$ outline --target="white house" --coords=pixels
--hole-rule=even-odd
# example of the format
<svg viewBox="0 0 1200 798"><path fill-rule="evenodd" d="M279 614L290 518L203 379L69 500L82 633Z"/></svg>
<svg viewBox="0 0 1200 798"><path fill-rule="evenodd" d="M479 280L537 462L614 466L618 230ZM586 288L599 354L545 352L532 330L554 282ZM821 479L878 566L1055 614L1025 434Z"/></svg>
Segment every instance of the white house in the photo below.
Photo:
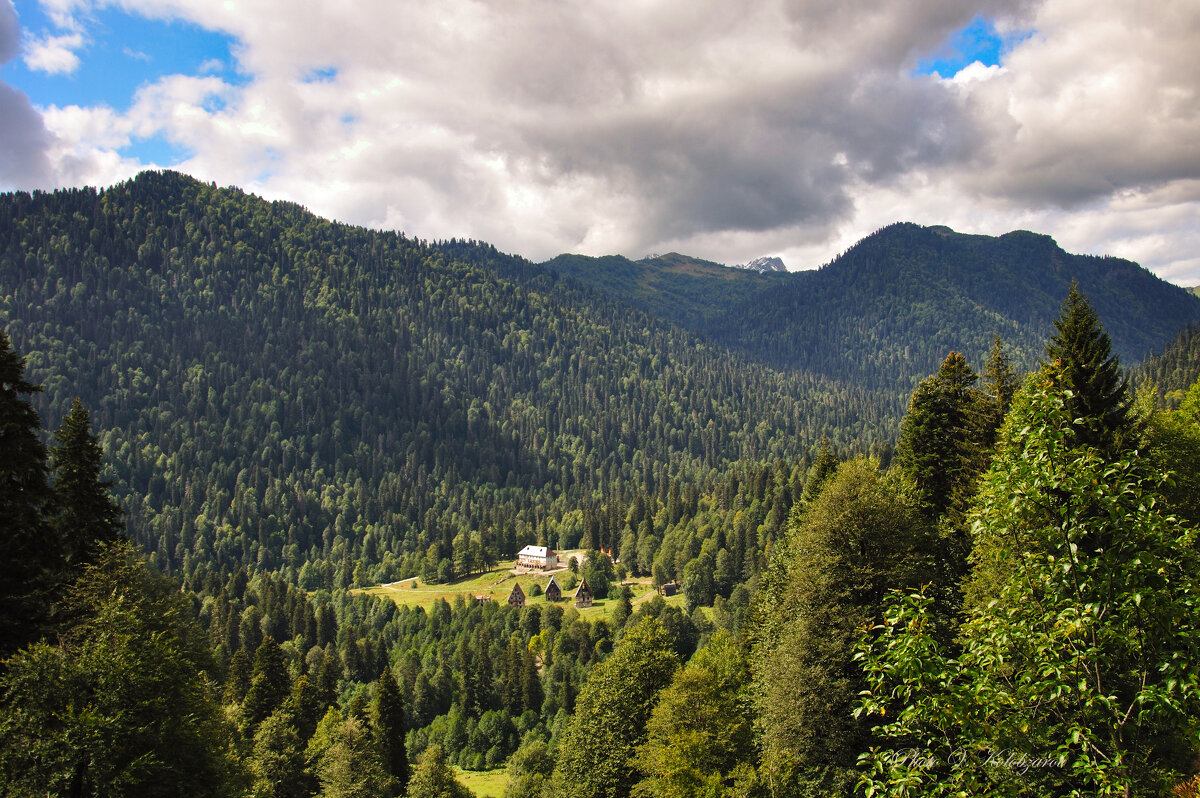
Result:
<svg viewBox="0 0 1200 798"><path fill-rule="evenodd" d="M517 562L519 566L543 568L551 568L558 566L558 556L554 551L544 546L527 545L518 553Z"/></svg>

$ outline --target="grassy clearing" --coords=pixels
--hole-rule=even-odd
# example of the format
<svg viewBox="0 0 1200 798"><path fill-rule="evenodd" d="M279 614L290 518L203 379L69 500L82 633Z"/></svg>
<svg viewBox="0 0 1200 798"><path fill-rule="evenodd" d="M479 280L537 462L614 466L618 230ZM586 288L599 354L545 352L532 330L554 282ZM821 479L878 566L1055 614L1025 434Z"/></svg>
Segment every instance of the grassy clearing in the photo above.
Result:
<svg viewBox="0 0 1200 798"><path fill-rule="evenodd" d="M506 767L488 771L468 771L452 766L456 778L469 789L473 794L482 798L500 798L503 794L508 781L508 775Z"/></svg>
<svg viewBox="0 0 1200 798"><path fill-rule="evenodd" d="M538 606L548 603L544 596L532 597L531 592L535 583L544 590L551 574L531 573L515 574L515 561L507 561L484 573L478 574L447 584L427 584L416 579L354 591L388 597L399 606L420 606L427 609L440 598L452 603L459 597L468 602L475 596L489 596L492 601L505 603L512 590L514 582L519 583L526 596L526 606ZM624 583L633 591L633 605L650 599L655 593L650 577L627 579ZM587 619L608 618L616 603L614 590L608 599L595 601L592 607L578 610ZM565 608L574 606L572 591L566 591L564 599L557 603ZM682 606L684 597L680 594L666 599L668 604ZM561 584L568 572L564 569L553 573ZM577 552L567 552L561 555L565 558Z"/></svg>

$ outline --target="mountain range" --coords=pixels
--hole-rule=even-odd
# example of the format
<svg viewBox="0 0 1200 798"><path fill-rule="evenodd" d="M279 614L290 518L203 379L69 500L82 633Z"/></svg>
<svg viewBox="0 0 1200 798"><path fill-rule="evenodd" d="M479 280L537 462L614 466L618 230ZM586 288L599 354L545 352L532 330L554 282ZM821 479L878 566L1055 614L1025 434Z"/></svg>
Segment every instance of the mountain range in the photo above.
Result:
<svg viewBox="0 0 1200 798"><path fill-rule="evenodd" d="M473 534L501 554L540 540L615 546L616 513L640 493L658 496L726 474L738 463L806 462L823 437L841 452L872 451L886 456L913 385L957 348L978 368L995 335L1001 335L1019 365L1033 365L1071 281L1076 279L1099 312L1123 360L1130 365L1200 318L1200 299L1125 260L1069 255L1047 237L1020 231L995 238L903 223L879 230L818 271L756 273L675 254L639 261L566 255L538 265L476 241L427 242L322 220L292 203L272 202L176 174L151 172L111 188L0 195L0 323L45 389L37 404L48 427L56 426L75 395L91 408L132 533L165 571L250 564L296 577L303 567L356 571L355 582L384 581L413 573L425 556L448 557L453 541Z"/></svg>
<svg viewBox="0 0 1200 798"><path fill-rule="evenodd" d="M873 233L825 266L811 271L761 274L729 269L674 254L635 262L620 257L590 258L563 255L544 264L693 332L777 368L803 370L881 390L905 400L917 380L934 371L948 350L960 350L978 364L999 335L1018 364L1030 368L1041 355L1042 345L1073 279L1098 311L1119 356L1130 366L1163 347L1180 329L1197 320L1200 306L1193 294L1159 278L1130 260L1067 254L1050 237L1020 230L997 237L961 234L944 227L897 223Z"/></svg>

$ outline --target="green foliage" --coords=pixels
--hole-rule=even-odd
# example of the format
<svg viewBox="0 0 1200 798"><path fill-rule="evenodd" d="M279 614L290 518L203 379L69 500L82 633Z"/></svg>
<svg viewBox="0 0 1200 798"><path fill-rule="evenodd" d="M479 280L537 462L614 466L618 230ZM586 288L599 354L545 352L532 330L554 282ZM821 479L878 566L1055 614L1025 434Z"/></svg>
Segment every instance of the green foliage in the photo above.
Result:
<svg viewBox="0 0 1200 798"><path fill-rule="evenodd" d="M0 792L14 795L217 796L235 793L239 783L238 768L230 757L230 731L210 696L208 649L185 597L165 579L150 572L124 544L104 548L66 593L72 626L60 630L57 644L33 644L8 660L0 691Z"/></svg>
<svg viewBox="0 0 1200 798"><path fill-rule="evenodd" d="M751 713L748 652L740 642L720 631L679 671L661 694L647 724L647 740L637 751L636 766L646 778L635 787L634 794L667 798L689 798L700 795L719 795L738 778L739 766L755 762L755 751Z"/></svg>
<svg viewBox="0 0 1200 798"><path fill-rule="evenodd" d="M258 647L255 653L249 688L242 705L243 720L250 732L269 715L281 707L290 694L291 686L284 655L279 646L272 637L267 636Z"/></svg>
<svg viewBox="0 0 1200 798"><path fill-rule="evenodd" d="M977 377L960 353L950 352L935 375L922 381L913 393L907 413L902 422L894 461L915 483L931 518L938 518L953 506L964 507L970 496L975 478L986 465L983 449L987 442L984 419L988 403L985 395L974 386Z"/></svg>
<svg viewBox="0 0 1200 798"><path fill-rule="evenodd" d="M397 793L403 793L409 780L409 767L405 739L405 719L403 701L394 676L390 668L385 668L379 678L372 708L372 730L380 749L385 770L393 779Z"/></svg>
<svg viewBox="0 0 1200 798"><path fill-rule="evenodd" d="M312 793L312 784L304 767L304 757L305 745L294 725L292 716L286 711L277 711L262 722L253 735L253 750L246 763L253 779L250 795L254 798L305 798Z"/></svg>
<svg viewBox="0 0 1200 798"><path fill-rule="evenodd" d="M472 242L428 243L323 221L293 205L269 202L170 173L149 173L110 189L0 195L0 321L33 358L30 371L49 388L37 408L59 418L78 395L101 433L130 538L152 553L154 565L198 588L209 572L244 567L271 572L309 591L357 587L414 575L447 581L477 570L544 534L572 545L582 540L581 513L612 496L625 504L638 488L665 495L670 479L702 479L736 464L800 456L823 434L846 446L860 433L886 437L885 399L832 380L764 368L526 262ZM589 547L616 550L620 532L596 526Z"/></svg>
<svg viewBox="0 0 1200 798"><path fill-rule="evenodd" d="M1011 407L1012 402L1020 385L1020 380L1014 370L1009 354L998 335L994 340L983 370L984 386L983 391L986 398L984 409L983 428L985 432L985 442L987 446L993 445L998 431Z"/></svg>
<svg viewBox="0 0 1200 798"><path fill-rule="evenodd" d="M573 798L616 798L629 795L635 779L633 764L636 749L646 738L646 725L660 692L670 681L678 666L670 636L660 623L648 618L630 629L621 643L609 658L593 669L578 699L576 709L557 748L557 759L551 787L553 794Z"/></svg>
<svg viewBox="0 0 1200 798"><path fill-rule="evenodd" d="M1076 285L1072 285L1059 316L1054 322L1055 331L1046 346L1046 363L1055 366L1054 372L1062 380L1063 396L1072 425L1074 439L1081 444L1095 447L1107 454L1113 454L1125 443L1129 430L1127 381L1121 371L1117 357L1113 355L1110 338L1100 325L1098 315Z"/></svg>
<svg viewBox="0 0 1200 798"><path fill-rule="evenodd" d="M1140 392L1132 409L1142 440L1140 447L1144 457L1148 458L1158 473L1171 474L1172 478L1162 486L1161 490L1172 508L1194 524L1200 523L1200 379L1182 394L1178 409L1169 412L1157 409L1152 387Z"/></svg>
<svg viewBox="0 0 1200 798"><path fill-rule="evenodd" d="M854 781L846 775L869 736L867 726L851 717L855 697L864 684L864 677L852 662L859 629L879 616L887 590L898 585L919 585L931 574L930 533L914 508L899 498L894 486L879 471L877 462L861 458L842 463L819 495L797 519L786 543L775 552L751 623L753 688L766 777L776 790L821 783L829 794L848 794Z"/></svg>
<svg viewBox="0 0 1200 798"><path fill-rule="evenodd" d="M0 659L41 635L47 623L51 596L61 569L63 553L59 542L46 522L45 516L51 497L47 484L46 451L38 435L40 420L28 397L42 389L24 379L25 359L14 352L6 334L0 329L0 562L4 562L5 578L0 581Z"/></svg>
<svg viewBox="0 0 1200 798"><path fill-rule="evenodd" d="M435 745L427 749L421 758L409 784L407 798L471 798L471 792L457 780L447 764L444 753L439 746Z"/></svg>
<svg viewBox="0 0 1200 798"><path fill-rule="evenodd" d="M50 452L54 480L51 523L65 550L68 567L77 573L85 564L94 561L101 546L113 543L123 538L122 513L108 493L113 483L100 478L104 466L102 449L90 427L88 411L77 397L54 437L55 443Z"/></svg>
<svg viewBox="0 0 1200 798"><path fill-rule="evenodd" d="M549 783L554 767L554 760L552 752L546 742L535 738L517 750L510 759L508 765L508 781L504 793L504 798L542 798L545 785Z"/></svg>
<svg viewBox="0 0 1200 798"><path fill-rule="evenodd" d="M860 709L862 718L879 719L875 733L882 744L865 756L868 795L1048 794L1069 795L1161 794L1189 766L1196 753L1194 722L1200 709L1198 603L1196 532L1165 510L1158 478L1130 451L1111 458L1077 444L1076 418L1054 372L1032 381L1015 405L997 458L983 484L974 517L977 596L951 649L936 639L929 595L918 593L898 596L861 650L870 685Z"/></svg>
<svg viewBox="0 0 1200 798"><path fill-rule="evenodd" d="M325 747L316 763L315 770L320 786L320 794L325 798L386 798L395 794L395 783L387 771L379 750L370 731L361 720L353 716L349 716L340 722L328 727Z"/></svg>

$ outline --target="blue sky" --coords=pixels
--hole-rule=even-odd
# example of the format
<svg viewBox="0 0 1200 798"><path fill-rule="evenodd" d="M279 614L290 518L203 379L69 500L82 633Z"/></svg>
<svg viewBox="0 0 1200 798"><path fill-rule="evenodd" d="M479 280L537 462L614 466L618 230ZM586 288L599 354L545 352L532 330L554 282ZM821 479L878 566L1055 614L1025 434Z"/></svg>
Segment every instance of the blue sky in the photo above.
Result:
<svg viewBox="0 0 1200 798"><path fill-rule="evenodd" d="M0 189L112 184L152 164L304 205L325 216L428 238L473 237L540 261L565 251L635 256L675 250L727 264L780 255L790 268L813 268L881 226L903 220L992 235L1024 228L1050 234L1071 251L1127 256L1180 283L1200 283L1200 75L1200 9L1193 0L1159 0L1152 15L1123 0L938 0L914 5L772 0L747 5L718 0L613 0L598 11L594 4L481 3L476 0L397 0L359 4L336 0L254 0L0 0Z"/></svg>
<svg viewBox="0 0 1200 798"><path fill-rule="evenodd" d="M979 14L965 27L949 36L944 45L930 55L918 61L916 72L920 74L938 74L944 77L952 77L965 67L977 61L986 66L1000 66L1004 44L1004 40L996 30L994 22Z"/></svg>
<svg viewBox="0 0 1200 798"><path fill-rule="evenodd" d="M119 111L128 110L138 89L167 74L220 74L225 81L235 84L245 83L245 78L236 74L231 50L235 43L229 36L184 21L147 18L108 6L90 11L86 20L85 44L73 50L79 65L68 73L53 73L31 68L20 57L0 67L0 79L28 95L38 106L105 105ZM187 157L187 151L159 135L133 141L120 152L145 163L172 164ZM22 0L15 3L25 42L70 34L58 28L39 3Z"/></svg>

